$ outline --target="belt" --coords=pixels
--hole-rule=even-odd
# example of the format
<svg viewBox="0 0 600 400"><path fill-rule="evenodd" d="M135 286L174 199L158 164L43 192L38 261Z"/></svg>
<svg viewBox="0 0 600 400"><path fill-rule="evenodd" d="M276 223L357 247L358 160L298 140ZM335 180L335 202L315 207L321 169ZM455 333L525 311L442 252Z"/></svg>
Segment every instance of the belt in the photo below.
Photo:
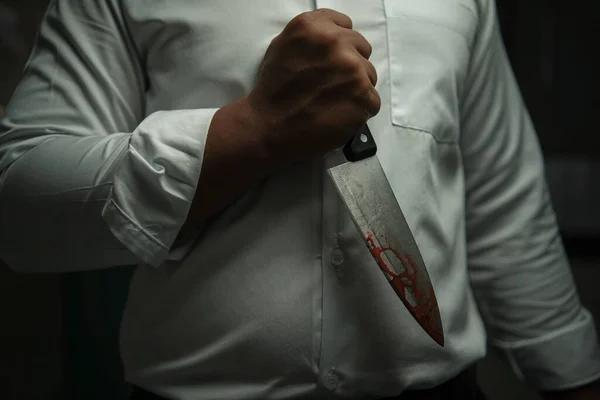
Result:
<svg viewBox="0 0 600 400"><path fill-rule="evenodd" d="M394 397L389 397L382 400L485 400L485 397L478 387L475 367L470 367L457 376L434 388L422 390L406 391L399 395ZM169 400L153 393L147 391L141 388L134 386L130 400Z"/></svg>

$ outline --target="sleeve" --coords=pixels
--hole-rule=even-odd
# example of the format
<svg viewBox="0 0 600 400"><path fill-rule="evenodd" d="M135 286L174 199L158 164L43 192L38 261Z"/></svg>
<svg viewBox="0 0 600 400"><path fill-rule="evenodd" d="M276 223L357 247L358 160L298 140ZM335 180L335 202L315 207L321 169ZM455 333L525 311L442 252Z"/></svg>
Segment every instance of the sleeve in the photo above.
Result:
<svg viewBox="0 0 600 400"><path fill-rule="evenodd" d="M181 258L187 251L174 243L188 213L200 174L206 137L215 109L164 111L145 116L145 77L142 58L129 34L120 0L53 0L48 8L34 49L26 65L23 77L0 120L0 258L15 270L23 272L63 272L142 263L158 266L165 260Z"/></svg>
<svg viewBox="0 0 600 400"><path fill-rule="evenodd" d="M567 389L588 383L600 377L600 350L592 316L580 303L568 261L565 254L545 181L543 159L536 135L513 75L499 31L495 7L493 0L479 0L479 28L472 49L472 57L461 105L461 147L465 173L468 264L473 290L488 330L491 344L499 348L519 376L543 390Z"/></svg>

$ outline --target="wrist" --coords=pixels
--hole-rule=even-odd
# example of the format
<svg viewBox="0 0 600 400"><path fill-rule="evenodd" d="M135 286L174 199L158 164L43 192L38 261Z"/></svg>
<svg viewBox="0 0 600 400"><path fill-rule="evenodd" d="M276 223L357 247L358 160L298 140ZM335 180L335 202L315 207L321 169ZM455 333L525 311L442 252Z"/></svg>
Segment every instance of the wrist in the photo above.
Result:
<svg viewBox="0 0 600 400"><path fill-rule="evenodd" d="M231 110L234 115L233 119L237 126L237 131L242 132L249 142L247 147L252 151L256 162L268 173L272 172L282 166L286 161L286 157L282 147L273 142L273 135L268 123L252 105L248 97L244 97L231 105Z"/></svg>
<svg viewBox="0 0 600 400"><path fill-rule="evenodd" d="M181 235L191 227L197 226L205 221L209 217L220 211L238 196L254 184L272 173L280 167L276 157L269 152L264 144L263 135L263 129L248 105L245 98L239 100L224 106L216 111L209 126L199 180L185 224L181 230Z"/></svg>

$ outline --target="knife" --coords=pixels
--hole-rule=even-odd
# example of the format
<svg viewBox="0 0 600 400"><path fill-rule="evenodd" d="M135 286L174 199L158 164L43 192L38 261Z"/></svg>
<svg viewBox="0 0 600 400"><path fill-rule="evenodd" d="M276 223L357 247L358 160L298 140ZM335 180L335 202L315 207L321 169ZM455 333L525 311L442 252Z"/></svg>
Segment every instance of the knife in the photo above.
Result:
<svg viewBox="0 0 600 400"><path fill-rule="evenodd" d="M369 127L365 124L343 149L347 162L329 169L328 172L371 254L393 289L410 313L431 338L441 346L444 346L444 334L438 305L432 284L419 250L407 222L376 155L377 147Z"/></svg>

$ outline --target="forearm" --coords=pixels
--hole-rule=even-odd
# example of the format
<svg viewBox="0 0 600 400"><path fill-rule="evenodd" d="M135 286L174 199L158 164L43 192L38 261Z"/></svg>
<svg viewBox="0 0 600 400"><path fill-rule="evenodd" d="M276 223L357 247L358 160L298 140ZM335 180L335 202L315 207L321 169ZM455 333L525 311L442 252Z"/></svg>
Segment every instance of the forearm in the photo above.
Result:
<svg viewBox="0 0 600 400"><path fill-rule="evenodd" d="M264 132L260 122L247 103L245 97L218 110L212 119L208 133L200 176L190 211L181 233L185 233L189 229L199 225L208 218L224 208L252 186L289 161L279 153L268 150L263 138Z"/></svg>

